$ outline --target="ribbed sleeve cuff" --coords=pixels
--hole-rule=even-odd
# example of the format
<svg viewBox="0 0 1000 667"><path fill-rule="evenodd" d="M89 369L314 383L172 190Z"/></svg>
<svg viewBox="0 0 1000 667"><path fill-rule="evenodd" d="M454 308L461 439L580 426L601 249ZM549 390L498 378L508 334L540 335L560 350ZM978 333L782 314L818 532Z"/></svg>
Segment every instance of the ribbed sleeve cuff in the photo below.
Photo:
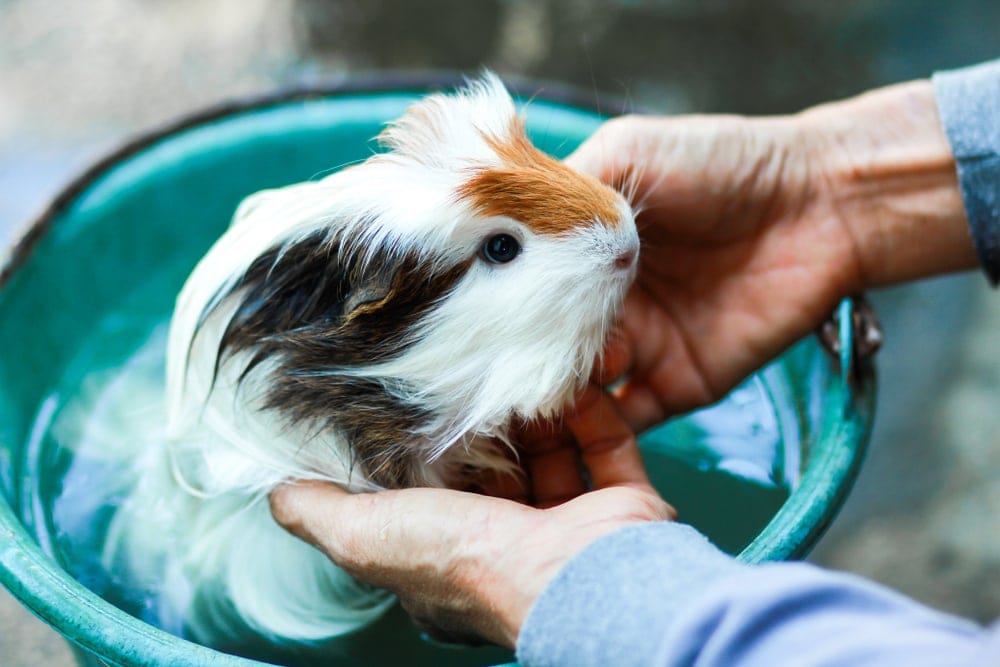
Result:
<svg viewBox="0 0 1000 667"><path fill-rule="evenodd" d="M936 99L943 124L957 162L958 176L971 233L983 268L991 284L995 286L1000 282L1000 60L977 66L935 74L933 78Z"/></svg>
<svg viewBox="0 0 1000 667"><path fill-rule="evenodd" d="M711 584L729 575L743 572L747 567L721 552L693 528L683 524L663 522L629 527L598 540L578 554L558 573L533 606L519 636L517 651L519 662L526 667L648 665L659 651L661 640L678 614Z"/></svg>

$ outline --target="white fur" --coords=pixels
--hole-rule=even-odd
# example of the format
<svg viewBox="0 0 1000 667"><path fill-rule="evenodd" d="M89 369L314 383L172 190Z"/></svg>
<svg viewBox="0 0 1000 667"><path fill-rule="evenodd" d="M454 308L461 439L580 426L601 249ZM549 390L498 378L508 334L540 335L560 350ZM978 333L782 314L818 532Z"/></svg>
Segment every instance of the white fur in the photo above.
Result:
<svg viewBox="0 0 1000 667"><path fill-rule="evenodd" d="M254 260L272 247L293 243L319 230L339 233L361 250L381 248L397 252L417 251L428 265L445 265L474 256L487 236L504 231L519 238L524 252L504 266L476 260L452 292L411 332L413 344L398 356L382 363L328 372L376 379L404 399L429 408L436 417L414 441L426 442L419 477L428 484L445 485L454 466L502 467L493 439L506 440L511 419L549 417L558 414L587 377L633 274L612 266L615 256L639 246L630 208L620 199L617 225L584 219L577 230L557 237L535 234L522 221L478 216L456 193L474 169L501 164L485 137L504 138L511 130L516 107L499 80L489 73L457 95L430 95L387 129L380 138L390 151L325 178L251 196L239 207L232 225L195 269L179 297L169 335L167 365L168 449L155 454L148 478L132 499L125 536L134 562L156 546L156 531L134 525L152 499L175 503L182 518L178 568L194 588L177 596L177 606L189 605L201 589L201 606L192 619L197 634L200 618L222 613L228 596L240 620L274 639L317 640L338 635L373 621L392 603L387 594L359 586L318 552L284 533L267 514L266 494L283 479L325 479L360 492L376 488L350 466L350 445L335 429L294 426L261 405L275 364L266 360L240 382L247 353L225 359L213 381L219 342L238 304L239 295L224 297Z"/></svg>

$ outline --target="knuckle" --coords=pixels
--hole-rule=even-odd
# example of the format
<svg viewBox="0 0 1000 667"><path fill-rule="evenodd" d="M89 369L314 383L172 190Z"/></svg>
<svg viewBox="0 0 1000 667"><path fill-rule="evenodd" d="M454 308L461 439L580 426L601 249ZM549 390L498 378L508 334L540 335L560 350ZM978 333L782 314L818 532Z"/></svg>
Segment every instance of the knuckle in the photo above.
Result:
<svg viewBox="0 0 1000 667"><path fill-rule="evenodd" d="M284 487L279 486L268 495L269 508L272 515L278 523L283 525L292 520L293 516L291 510L287 492Z"/></svg>
<svg viewBox="0 0 1000 667"><path fill-rule="evenodd" d="M622 508L629 518L641 521L656 521L675 518L676 514L672 507L656 494L652 489L628 486L616 488Z"/></svg>

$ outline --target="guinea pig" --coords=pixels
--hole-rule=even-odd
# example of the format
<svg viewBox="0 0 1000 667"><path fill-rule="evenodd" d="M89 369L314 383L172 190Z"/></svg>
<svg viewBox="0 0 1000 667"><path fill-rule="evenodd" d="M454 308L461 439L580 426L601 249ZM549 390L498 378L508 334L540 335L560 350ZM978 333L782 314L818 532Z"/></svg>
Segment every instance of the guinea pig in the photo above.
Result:
<svg viewBox="0 0 1000 667"><path fill-rule="evenodd" d="M175 504L178 577L189 583L180 599L191 635L204 639L232 620L277 640L313 641L336 636L372 622L392 604L390 595L355 582L315 550L282 531L268 515L267 493L283 480L325 479L356 492L412 486L461 487L472 472L511 469L509 430L513 422L557 417L587 380L635 273L640 244L631 207L617 191L537 150L527 139L524 121L498 77L487 73L454 94L433 94L414 104L378 137L385 151L319 180L253 194L240 205L231 226L195 268L179 296L170 328L167 355L168 440L156 481L137 491Z"/></svg>

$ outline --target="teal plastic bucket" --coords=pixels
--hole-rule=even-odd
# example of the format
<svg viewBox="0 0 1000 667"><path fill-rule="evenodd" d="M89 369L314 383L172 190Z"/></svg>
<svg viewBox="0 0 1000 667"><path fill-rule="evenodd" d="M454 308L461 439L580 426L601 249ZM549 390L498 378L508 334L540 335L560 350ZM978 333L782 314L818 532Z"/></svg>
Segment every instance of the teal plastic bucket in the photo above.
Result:
<svg viewBox="0 0 1000 667"><path fill-rule="evenodd" d="M193 644L144 622L121 591L95 584L110 575L88 571L83 553L100 547L67 536L58 509L68 492L62 476L73 457L49 432L64 408L90 379L120 369L169 317L175 295L196 262L225 228L238 201L256 190L313 178L370 154L372 136L428 89L452 82L384 82L291 93L220 107L135 141L94 166L59 195L8 254L0 271L0 540L0 580L24 605L66 637L87 664L235 666L260 663ZM873 417L874 381L871 367L854 362L850 300L841 305L840 356L831 356L810 336L743 384L718 405L674 420L643 435L642 446L653 481L686 521L706 532L717 544L749 563L804 556L833 518L857 473ZM376 626L323 647L324 664L490 664L511 659L499 649L457 649L437 646L421 638L397 609ZM537 146L563 157L599 126L601 115L563 95L532 89L526 124ZM283 652L252 642L227 649L285 663L306 664L318 657L310 652Z"/></svg>

